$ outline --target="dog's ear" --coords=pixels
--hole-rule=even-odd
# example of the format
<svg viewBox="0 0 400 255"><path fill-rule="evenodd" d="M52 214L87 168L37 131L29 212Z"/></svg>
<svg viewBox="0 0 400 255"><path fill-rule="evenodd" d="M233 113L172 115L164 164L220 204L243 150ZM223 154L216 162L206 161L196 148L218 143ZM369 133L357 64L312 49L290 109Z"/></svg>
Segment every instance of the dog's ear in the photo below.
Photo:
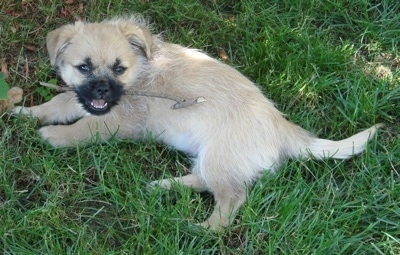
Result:
<svg viewBox="0 0 400 255"><path fill-rule="evenodd" d="M82 28L83 28L83 22L79 21L78 21L74 24L65 25L52 31L48 33L46 40L47 49L49 54L50 58L51 65L55 65L58 57L65 49L68 45L71 38Z"/></svg>
<svg viewBox="0 0 400 255"><path fill-rule="evenodd" d="M152 55L153 39L153 37L149 30L145 27L140 25L134 24L127 22L119 22L118 26L121 32L125 35L129 42L132 46L134 50L139 50L146 58L150 59Z"/></svg>

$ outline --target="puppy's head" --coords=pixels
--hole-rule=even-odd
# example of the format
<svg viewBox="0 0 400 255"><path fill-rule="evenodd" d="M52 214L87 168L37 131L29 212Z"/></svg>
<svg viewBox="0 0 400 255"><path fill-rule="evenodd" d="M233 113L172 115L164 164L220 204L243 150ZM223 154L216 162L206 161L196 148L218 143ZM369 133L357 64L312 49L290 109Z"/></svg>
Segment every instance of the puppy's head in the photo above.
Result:
<svg viewBox="0 0 400 255"><path fill-rule="evenodd" d="M124 90L134 85L147 60L151 58L153 43L153 37L146 27L131 20L118 19L100 23L89 23L77 22L74 24L63 26L49 33L47 37L47 48L49 53L51 64L57 66L59 73L66 84L75 90L79 101L88 112L97 115L108 113L112 107L117 104Z"/></svg>

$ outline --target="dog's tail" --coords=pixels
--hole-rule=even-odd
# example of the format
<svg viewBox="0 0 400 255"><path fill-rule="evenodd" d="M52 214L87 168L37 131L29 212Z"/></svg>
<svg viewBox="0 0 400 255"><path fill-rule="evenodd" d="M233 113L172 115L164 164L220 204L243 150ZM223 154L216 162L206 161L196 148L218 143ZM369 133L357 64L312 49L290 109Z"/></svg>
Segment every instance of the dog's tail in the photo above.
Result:
<svg viewBox="0 0 400 255"><path fill-rule="evenodd" d="M317 159L331 158L340 159L346 159L352 156L363 152L366 146L367 142L373 138L378 128L379 128L385 125L381 124L377 124L346 139L341 140L337 141L333 141L329 140L316 138L308 145L306 149L306 153L303 149L302 154L305 153Z"/></svg>

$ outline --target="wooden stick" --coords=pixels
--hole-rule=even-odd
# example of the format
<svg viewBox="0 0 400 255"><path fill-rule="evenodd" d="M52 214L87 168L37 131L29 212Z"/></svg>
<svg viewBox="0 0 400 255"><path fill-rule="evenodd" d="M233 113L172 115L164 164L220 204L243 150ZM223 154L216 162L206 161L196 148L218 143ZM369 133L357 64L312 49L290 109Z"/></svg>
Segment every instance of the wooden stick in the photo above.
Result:
<svg viewBox="0 0 400 255"><path fill-rule="evenodd" d="M153 92L134 92L130 93L124 93L124 95L140 96L149 97L153 97L167 99L177 102L171 108L175 110L175 109L179 109L188 107L192 105L205 102L207 100L203 97L198 97L194 98L186 99L171 95ZM43 82L40 82L40 85L53 89L54 89L58 92L72 91L74 90L70 88Z"/></svg>
<svg viewBox="0 0 400 255"><path fill-rule="evenodd" d="M54 89L58 92L59 92L71 91L74 90L68 87L55 85L53 84L42 82L39 83L39 84L46 87L53 89Z"/></svg>
<svg viewBox="0 0 400 255"><path fill-rule="evenodd" d="M167 99L177 102L170 108L174 109L178 109L185 108L198 103L202 103L206 101L205 97L201 97L186 99L166 94L157 93L153 92L131 92L133 93L125 94L126 95L142 96L149 97L155 97L160 98Z"/></svg>

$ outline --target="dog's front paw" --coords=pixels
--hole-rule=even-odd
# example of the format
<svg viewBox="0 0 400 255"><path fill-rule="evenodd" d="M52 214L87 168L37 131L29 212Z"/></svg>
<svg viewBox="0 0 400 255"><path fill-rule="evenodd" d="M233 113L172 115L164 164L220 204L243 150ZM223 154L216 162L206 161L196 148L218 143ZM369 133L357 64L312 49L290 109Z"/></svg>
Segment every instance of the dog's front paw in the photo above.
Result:
<svg viewBox="0 0 400 255"><path fill-rule="evenodd" d="M68 138L63 131L63 126L59 125L49 125L51 126L46 126L39 129L39 133L42 138L51 145L55 147L66 147L71 146L73 145L71 139Z"/></svg>
<svg viewBox="0 0 400 255"><path fill-rule="evenodd" d="M30 112L29 108L21 106L16 106L13 110L12 108L12 113L15 115L29 115L31 114L31 110Z"/></svg>

